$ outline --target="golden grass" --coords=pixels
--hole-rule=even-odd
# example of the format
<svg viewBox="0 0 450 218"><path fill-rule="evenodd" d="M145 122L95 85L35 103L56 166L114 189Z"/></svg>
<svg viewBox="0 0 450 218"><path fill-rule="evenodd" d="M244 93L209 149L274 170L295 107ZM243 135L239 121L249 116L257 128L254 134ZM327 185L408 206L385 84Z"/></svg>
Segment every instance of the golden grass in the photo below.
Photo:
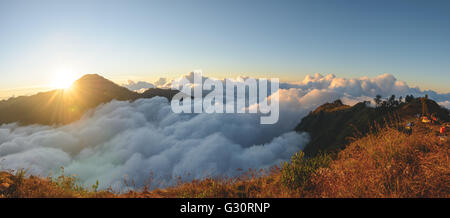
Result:
<svg viewBox="0 0 450 218"><path fill-rule="evenodd" d="M271 198L292 197L292 191L282 185L280 177L280 170L278 167L274 167L268 172L249 170L250 171L237 178L208 178L201 180L195 180L191 182L177 184L177 186L165 189L157 189L152 191L136 192L130 192L123 195L123 197L151 197L174 198L258 198L267 197Z"/></svg>
<svg viewBox="0 0 450 218"><path fill-rule="evenodd" d="M51 178L41 178L33 176L25 177L25 171L21 170L13 172L0 172L0 197L13 198L78 198L85 197L89 198L110 197L115 197L116 195L109 190L101 191L95 190L95 187L87 189L78 185L75 177L63 176L65 175L60 176L55 179Z"/></svg>
<svg viewBox="0 0 450 218"><path fill-rule="evenodd" d="M340 152L337 159L333 161L329 168L320 169L310 180L314 188L312 192L307 194L314 197L450 197L450 175L449 142L441 142L434 132L418 132L408 135L394 129L387 128L376 134L371 134L350 144L346 149Z"/></svg>

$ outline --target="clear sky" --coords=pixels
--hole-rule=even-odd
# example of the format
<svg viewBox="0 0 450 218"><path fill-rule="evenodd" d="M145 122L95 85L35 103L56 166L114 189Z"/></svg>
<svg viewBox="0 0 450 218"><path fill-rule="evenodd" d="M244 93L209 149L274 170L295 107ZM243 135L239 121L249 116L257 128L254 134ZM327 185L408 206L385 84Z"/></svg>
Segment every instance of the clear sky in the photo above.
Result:
<svg viewBox="0 0 450 218"><path fill-rule="evenodd" d="M450 93L450 1L378 0L283 1L245 0L164 0L159 1L145 0L141 1L87 0L68 1L62 0L0 0L0 90L47 86L56 74L68 71L79 73L98 73L117 82L128 79L152 81L160 77L173 77L201 68L207 75L217 77L234 77L240 75L278 77L285 81L299 81L307 74L320 73L332 73L341 77L376 76L385 73L390 73L413 86Z"/></svg>

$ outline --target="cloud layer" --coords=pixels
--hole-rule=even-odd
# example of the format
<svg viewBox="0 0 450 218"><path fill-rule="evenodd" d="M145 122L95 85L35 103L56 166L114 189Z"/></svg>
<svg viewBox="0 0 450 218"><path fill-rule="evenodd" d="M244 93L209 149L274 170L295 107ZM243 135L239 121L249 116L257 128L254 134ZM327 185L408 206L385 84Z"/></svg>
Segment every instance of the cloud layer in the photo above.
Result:
<svg viewBox="0 0 450 218"><path fill-rule="evenodd" d="M288 89L292 88L308 92L315 90L325 91L326 92L335 93L351 103L355 100L370 100L378 94L386 98L393 94L397 96L397 97L402 96L404 97L411 94L417 97L423 96L427 94L430 98L436 101L443 106L448 108L448 102L450 99L450 93L440 94L434 91L430 90L421 91L418 87L409 87L406 82L396 79L392 74L385 74L372 78L365 77L349 79L345 78L339 78L332 74L324 76L320 74L316 74L313 76L307 75L304 80L296 84L286 83L280 85L280 88L284 89Z"/></svg>
<svg viewBox="0 0 450 218"><path fill-rule="evenodd" d="M356 78L343 78L337 77L333 74L324 75L317 73L314 75L307 75L302 81L295 83L280 83L280 89L295 89L300 92L310 92L314 90L319 90L324 92L333 93L341 98L345 101L350 104L363 100L371 100L378 94L387 99L392 93L398 97L401 96L412 95L419 97L427 95L432 99L436 101L441 105L447 108L450 108L450 93L441 94L431 90L422 90L417 87L409 87L406 82L399 80L390 74L383 74L373 78L366 77ZM185 78L192 82L194 73L192 72L171 81L165 78L159 78L159 80L153 83L156 87L163 88L171 88L172 83L178 81L182 78ZM234 80L245 79L249 77L239 77Z"/></svg>
<svg viewBox="0 0 450 218"><path fill-rule="evenodd" d="M419 96L429 93L430 97L448 105L450 98L448 94L438 94L431 91L423 92L416 88L411 88L391 75L386 74L373 78L363 78L353 79L337 78L333 75L324 76L317 74L313 76L308 76L301 82L294 84L284 83L280 85L280 121L273 125L260 125L258 114L174 114L167 99L159 97L148 99L141 99L131 103L114 101L99 107L75 123L60 127L38 126L25 126L21 127L16 124L0 125L0 167L6 169L28 169L31 174L46 176L64 166L66 174L76 174L85 184L92 185L98 180L101 188L112 187L118 190L122 189L124 177L134 181L137 187L146 186L151 173L155 186L171 185L174 177L181 176L185 179L201 178L208 175L223 175L234 176L240 172L236 169L260 168L269 167L289 159L292 154L305 146L309 139L308 134L292 132L294 128L307 113L323 103L341 99L346 103L353 104L362 100L369 100L377 94L388 96L392 94L401 95L412 94ZM168 87L171 82L161 78L158 83ZM141 88L137 83L128 84ZM191 73L185 78L191 78Z"/></svg>
<svg viewBox="0 0 450 218"><path fill-rule="evenodd" d="M308 140L307 134L300 134L290 131L293 127L280 123L274 126L260 126L258 116L254 114L173 114L166 98L156 97L151 99L141 99L132 103L114 101L96 109L94 113L75 123L57 128L42 126L32 126L20 127L15 124L3 125L0 129L0 160L2 168L15 169L26 168L31 174L45 176L63 166L67 174L75 174L87 184L94 184L97 179L101 182L101 188L109 187L120 188L125 176L136 183L138 187L144 186L151 172L156 183L171 184L173 177L181 176L185 179L201 178L208 175L236 175L241 169L270 167L290 158L293 153L303 148Z"/></svg>
<svg viewBox="0 0 450 218"><path fill-rule="evenodd" d="M135 91L141 93L150 88L155 88L156 86L151 83L146 82L142 81L135 82L131 80L129 80L127 84L122 84L122 86L127 88L132 91Z"/></svg>

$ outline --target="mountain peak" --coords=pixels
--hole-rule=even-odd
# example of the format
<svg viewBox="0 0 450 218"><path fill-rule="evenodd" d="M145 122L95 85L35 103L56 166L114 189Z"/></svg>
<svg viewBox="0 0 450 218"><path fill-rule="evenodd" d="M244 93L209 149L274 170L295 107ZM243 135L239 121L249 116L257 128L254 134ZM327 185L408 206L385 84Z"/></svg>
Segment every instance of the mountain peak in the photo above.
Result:
<svg viewBox="0 0 450 218"><path fill-rule="evenodd" d="M129 90L123 90L124 88L105 78L97 74L86 74L77 80L73 83L72 87L76 89L90 89L93 91L113 91L126 92Z"/></svg>
<svg viewBox="0 0 450 218"><path fill-rule="evenodd" d="M86 74L82 76L79 80L94 79L106 79L98 74Z"/></svg>
<svg viewBox="0 0 450 218"><path fill-rule="evenodd" d="M101 80L105 81L109 81L109 80L103 77L98 74L86 74L84 75L77 80L76 79L75 83L83 81L97 81Z"/></svg>

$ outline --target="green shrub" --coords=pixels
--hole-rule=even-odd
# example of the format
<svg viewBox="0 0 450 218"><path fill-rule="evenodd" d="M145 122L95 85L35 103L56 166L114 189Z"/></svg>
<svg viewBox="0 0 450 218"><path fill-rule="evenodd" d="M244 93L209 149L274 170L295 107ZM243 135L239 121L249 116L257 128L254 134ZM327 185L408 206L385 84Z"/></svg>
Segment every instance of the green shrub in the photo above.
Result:
<svg viewBox="0 0 450 218"><path fill-rule="evenodd" d="M291 158L290 162L282 162L281 178L281 182L288 188L293 189L304 188L305 184L313 173L319 168L328 167L332 159L329 155L325 154L318 154L317 156L310 158L304 158L304 152L300 151L294 154Z"/></svg>

